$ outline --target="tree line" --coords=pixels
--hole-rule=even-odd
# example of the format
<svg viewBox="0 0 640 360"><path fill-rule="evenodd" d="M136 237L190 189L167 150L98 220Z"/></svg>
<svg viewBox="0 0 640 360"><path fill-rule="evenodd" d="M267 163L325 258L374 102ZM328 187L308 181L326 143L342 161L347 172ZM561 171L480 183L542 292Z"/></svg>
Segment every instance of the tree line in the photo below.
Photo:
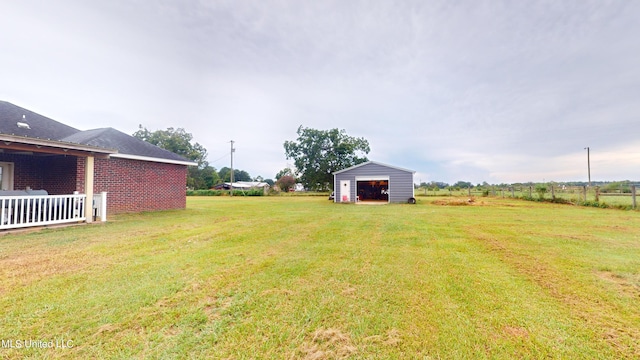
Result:
<svg viewBox="0 0 640 360"><path fill-rule="evenodd" d="M305 189L316 191L330 191L333 187L333 172L354 166L368 161L367 155L371 149L369 143L365 138L349 136L344 130L337 129L321 130L299 126L296 132L297 140L285 141L283 145L286 158L294 161L295 167L282 169L275 176L276 181L259 176L253 177L244 170L234 169L234 181L263 181L284 191L292 189L296 184L301 183ZM188 167L187 186L192 189L209 189L218 184L230 181L231 168L225 167L217 170L206 161L207 151L202 145L193 141L193 136L182 128L151 131L141 125L133 136L175 153L193 161L199 165ZM475 185L467 181L461 181L451 184L444 182L422 182L416 186L420 188L461 190L459 189L520 186L534 186L534 183L503 184L490 184L486 182ZM599 186L604 191L613 191L630 192L631 181L621 182L592 182L592 186ZM562 185L571 186L586 186L587 182L563 182Z"/></svg>
<svg viewBox="0 0 640 360"><path fill-rule="evenodd" d="M244 170L234 169L234 181L261 181L278 186L281 190L286 191L294 187L296 183L301 183L306 189L318 191L326 191L332 188L333 178L333 172L368 161L366 155L370 150L367 139L348 136L344 130L335 129L321 130L300 126L297 131L298 137L296 141L286 141L284 144L286 159L294 159L295 169L287 168L281 170L275 175L276 183L271 179L264 179L260 176L253 178ZM188 167L187 186L192 189L209 189L218 184L230 181L231 168L226 167L217 170L207 162L207 150L200 144L193 141L193 136L182 128L174 128L170 127L165 130L150 131L141 125L138 130L132 136L175 153L195 162L197 166Z"/></svg>
<svg viewBox="0 0 640 360"><path fill-rule="evenodd" d="M196 163L197 166L188 166L187 183L187 187L195 190L208 189L212 188L216 185L226 182L230 182L231 174L231 170L228 166L217 170L207 162L207 150L200 144L193 141L193 135L187 132L182 128L174 128L170 127L164 130L149 131L147 128L140 125L138 130L132 135L137 138L179 155ZM261 176L253 177L246 171L238 169L233 169L234 181L262 181L273 185L274 181L270 179L263 179Z"/></svg>

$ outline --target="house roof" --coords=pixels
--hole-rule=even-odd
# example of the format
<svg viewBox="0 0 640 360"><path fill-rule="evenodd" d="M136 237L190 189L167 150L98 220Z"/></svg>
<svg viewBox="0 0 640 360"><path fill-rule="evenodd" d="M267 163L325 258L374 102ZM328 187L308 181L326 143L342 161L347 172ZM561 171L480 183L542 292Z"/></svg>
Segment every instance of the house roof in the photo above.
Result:
<svg viewBox="0 0 640 360"><path fill-rule="evenodd" d="M20 151L37 153L65 155L82 156L92 155L101 158L107 158L112 154L116 154L118 150L88 145L78 144L46 139L32 138L24 136L8 135L0 133L0 151L7 149L14 151Z"/></svg>
<svg viewBox="0 0 640 360"><path fill-rule="evenodd" d="M58 140L78 132L79 130L18 106L5 101L0 101L0 133L10 135L22 136L41 139ZM18 126L19 123L27 124L28 126Z"/></svg>
<svg viewBox="0 0 640 360"><path fill-rule="evenodd" d="M25 143L32 143L36 138L41 145L49 145L53 147L75 146L80 149L96 150L103 149L113 157L188 165L195 165L197 164L181 156L109 127L105 128L82 131L5 101L0 101L0 134L12 135L14 140L22 138Z"/></svg>
<svg viewBox="0 0 640 360"><path fill-rule="evenodd" d="M130 158L141 160L148 160L157 159L162 162L166 162L187 165L195 165L197 164L179 155L134 137L112 128L103 128L79 132L64 138L63 141L100 147L117 149L119 153L110 155L113 157Z"/></svg>
<svg viewBox="0 0 640 360"><path fill-rule="evenodd" d="M348 171L357 168L370 164L375 164L377 165L395 169L398 170L408 172L415 174L415 171L395 166L373 161L367 161L369 162L362 163L342 170L331 173L334 175Z"/></svg>

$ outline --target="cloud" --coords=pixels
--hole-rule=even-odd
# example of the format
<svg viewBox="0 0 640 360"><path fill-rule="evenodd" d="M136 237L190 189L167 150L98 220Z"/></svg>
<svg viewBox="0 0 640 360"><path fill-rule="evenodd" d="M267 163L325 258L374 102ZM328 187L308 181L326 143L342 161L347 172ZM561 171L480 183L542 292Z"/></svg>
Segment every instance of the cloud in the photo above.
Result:
<svg viewBox="0 0 640 360"><path fill-rule="evenodd" d="M298 2L292 1L163 1L151 4L140 1L97 3L62 1L54 4L26 0L4 6L5 19L0 26L0 66L4 86L0 97L82 129L109 126L132 133L140 123L151 129L183 127L208 149L212 161L226 154L230 139L237 142L238 166L254 175L271 176L288 164L281 143L294 139L298 125L324 129L339 128L370 141L372 159L416 170L423 181L509 182L546 179L571 180L583 178L580 162L586 145L593 148L600 179L640 178L629 165L640 151L633 130L639 119L640 71L635 61L640 55L639 24L633 15L640 11L640 3L612 1L513 2L503 1L347 1Z"/></svg>

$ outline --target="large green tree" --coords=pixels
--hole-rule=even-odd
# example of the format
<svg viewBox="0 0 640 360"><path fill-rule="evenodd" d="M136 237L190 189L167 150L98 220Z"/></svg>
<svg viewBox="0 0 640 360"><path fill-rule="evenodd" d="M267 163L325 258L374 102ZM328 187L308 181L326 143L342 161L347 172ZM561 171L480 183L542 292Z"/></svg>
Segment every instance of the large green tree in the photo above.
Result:
<svg viewBox="0 0 640 360"><path fill-rule="evenodd" d="M220 182L218 174L214 168L210 166L206 160L207 152L205 148L197 142L193 143L193 136L182 128L175 129L170 127L165 130L150 131L145 127L139 124L139 130L132 135L137 138L182 156L197 163L198 167L188 167L187 186L194 189L207 189Z"/></svg>
<svg viewBox="0 0 640 360"><path fill-rule="evenodd" d="M306 188L314 190L329 190L333 182L333 172L368 161L365 155L371 151L367 139L353 137L346 134L345 130L332 129L328 130L319 130L300 126L297 131L298 137L296 141L285 141L284 148L287 159L293 159L298 173L298 179Z"/></svg>
<svg viewBox="0 0 640 360"><path fill-rule="evenodd" d="M276 174L275 179L277 180L284 176L290 175L288 176L294 176L294 171L288 167L281 170Z"/></svg>
<svg viewBox="0 0 640 360"><path fill-rule="evenodd" d="M245 170L234 169L234 182L243 181L252 181L252 179L248 172L244 171ZM230 182L230 177L231 169L228 167L224 167L219 170L218 174L221 181L226 182Z"/></svg>
<svg viewBox="0 0 640 360"><path fill-rule="evenodd" d="M206 162L207 151L203 146L198 143L192 143L193 137L191 133L186 132L184 128L176 128L170 127L165 130L158 130L151 132L145 127L139 124L139 130L134 133L133 136L157 146L175 153L193 161L198 163L199 167Z"/></svg>

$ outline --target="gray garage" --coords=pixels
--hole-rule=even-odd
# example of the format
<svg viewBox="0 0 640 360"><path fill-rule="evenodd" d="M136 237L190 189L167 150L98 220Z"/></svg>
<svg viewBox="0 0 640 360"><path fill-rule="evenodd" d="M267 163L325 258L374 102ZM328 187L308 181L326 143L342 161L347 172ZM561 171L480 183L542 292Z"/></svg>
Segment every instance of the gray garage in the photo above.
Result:
<svg viewBox="0 0 640 360"><path fill-rule="evenodd" d="M402 203L415 202L413 176L415 171L371 161L335 172L334 173L334 202L343 202Z"/></svg>

